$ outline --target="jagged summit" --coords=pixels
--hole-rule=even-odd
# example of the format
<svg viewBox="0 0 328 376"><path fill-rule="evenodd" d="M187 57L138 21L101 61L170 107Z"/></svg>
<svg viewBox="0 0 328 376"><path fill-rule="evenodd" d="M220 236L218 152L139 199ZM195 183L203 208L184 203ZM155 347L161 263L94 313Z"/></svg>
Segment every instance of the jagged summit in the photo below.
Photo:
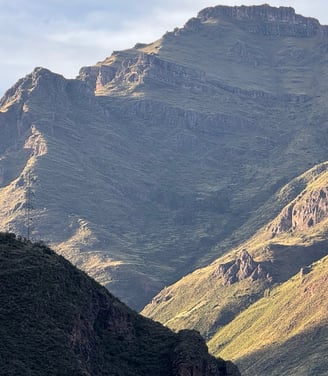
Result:
<svg viewBox="0 0 328 376"><path fill-rule="evenodd" d="M130 95L143 95L150 84L177 86L182 85L196 94L203 91L204 82L215 79L217 82L211 82L211 93L215 95L217 86L228 91L240 90L235 87L244 88L248 91L246 95L250 94L260 98L271 94L276 98L287 90L291 96L282 96L281 100L286 101L290 100L303 101L308 99L301 88L291 91L291 85L284 82L284 75L289 73L280 67L281 63L294 65L299 72L293 80L294 86L298 86L299 78L304 76L305 54L306 49L289 47L280 41L273 51L262 44L261 49L250 45L248 35L256 35L260 37L287 37L311 39L319 35L324 38L328 35L328 26L322 26L316 19L296 14L292 7L275 7L265 4L258 6L218 6L206 8L199 12L197 16L186 22L185 26L166 33L161 39L149 44L138 43L133 48L122 51L116 51L110 56L93 66L81 68L78 78L88 83L89 87L98 95L120 95L124 93ZM275 85L266 85L267 77L279 75ZM237 66L239 62L245 64L248 71L241 75ZM223 53L229 62L227 67L221 67ZM266 72L261 71L261 66L266 66ZM272 68L280 71L268 73Z"/></svg>

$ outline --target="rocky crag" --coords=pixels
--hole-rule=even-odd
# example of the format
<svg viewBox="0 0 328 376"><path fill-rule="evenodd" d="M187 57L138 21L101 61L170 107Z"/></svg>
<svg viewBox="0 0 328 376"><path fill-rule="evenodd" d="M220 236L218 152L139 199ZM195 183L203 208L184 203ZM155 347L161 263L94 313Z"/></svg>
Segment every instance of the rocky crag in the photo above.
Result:
<svg viewBox="0 0 328 376"><path fill-rule="evenodd" d="M229 285L239 282L247 278L249 278L254 281L261 279L271 280L270 274L266 272L261 263L255 262L251 255L250 255L245 248L241 253L238 259L224 264L220 264L217 268L215 272L216 276L223 279L223 285Z"/></svg>
<svg viewBox="0 0 328 376"><path fill-rule="evenodd" d="M291 232L289 233L306 230L326 220L328 216L328 210L327 187L325 181L323 186L314 188L309 191L305 190L292 202L286 207L282 211L276 220L272 222L267 230L271 230L273 237L280 233L287 232Z"/></svg>

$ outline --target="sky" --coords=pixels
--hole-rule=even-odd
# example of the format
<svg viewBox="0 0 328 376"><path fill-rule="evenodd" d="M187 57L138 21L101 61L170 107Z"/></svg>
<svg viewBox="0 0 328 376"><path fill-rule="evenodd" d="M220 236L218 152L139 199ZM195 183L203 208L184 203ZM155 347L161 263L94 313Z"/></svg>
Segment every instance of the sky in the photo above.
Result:
<svg viewBox="0 0 328 376"><path fill-rule="evenodd" d="M0 97L20 78L33 71L34 67L45 67L68 78L74 78L82 66L92 65L99 61L103 60L115 50L122 50L133 46L138 42L149 43L159 39L166 31L171 31L176 27L182 27L191 17L195 17L200 10L207 7L218 5L256 5L267 3L273 6L292 6L300 15L317 18L321 24L328 25L328 0L285 0L275 1L261 0L244 1L196 0L43 0L0 0Z"/></svg>

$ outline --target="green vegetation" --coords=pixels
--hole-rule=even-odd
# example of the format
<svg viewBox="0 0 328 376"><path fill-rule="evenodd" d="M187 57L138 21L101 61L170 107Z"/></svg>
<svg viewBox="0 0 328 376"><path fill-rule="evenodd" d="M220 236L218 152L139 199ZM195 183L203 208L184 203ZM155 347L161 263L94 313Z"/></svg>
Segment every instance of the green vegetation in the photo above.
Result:
<svg viewBox="0 0 328 376"><path fill-rule="evenodd" d="M153 44L141 45L126 51L119 51L95 66L83 68L77 80L67 80L44 69L37 69L17 84L1 101L0 123L0 174L0 221L2 229L25 235L24 192L28 171L35 177L32 239L45 239L55 249L99 281L132 307L140 309L162 288L178 280L184 275L211 262L248 239L265 224L275 217L284 206L286 197L276 199L279 189L300 174L326 159L326 105L327 51L320 33L271 35L265 31L268 26L259 15L242 22L236 18L212 14L188 22L184 28L167 34Z"/></svg>
<svg viewBox="0 0 328 376"><path fill-rule="evenodd" d="M308 325L311 312L296 297L310 298L296 286L297 273L327 255L328 235L327 109L328 53L325 30L315 20L296 17L291 8L240 7L235 15L219 7L205 10L198 17L153 43L118 52L92 67L83 67L77 80L69 80L40 68L17 83L0 101L0 221L2 229L26 235L26 187L28 174L33 177L32 189L36 198L32 214L32 238L45 239L61 254L92 276L134 308L140 309L159 291L166 286L142 312L175 330L195 328L209 340L214 351L232 355L247 372L257 374L321 374L327 364L317 361L312 345L300 346L307 335L320 339L315 343L319 354L324 354L325 346L320 333L326 334L326 316L317 316L314 326ZM65 291L64 279L33 265L26 268L18 260L16 267L23 293L22 310L10 299L9 309L19 311L29 350L33 351L39 336L28 345L35 331L24 324L26 307L32 307L32 316L50 321L38 331L50 330L51 344L40 342L50 355L52 347L63 352L72 373L79 372L80 360L86 372L105 363L114 374L120 365L127 375L131 366L114 363L133 358L134 367L142 373L160 372L157 364L170 364L168 348L173 349L177 336L159 326L154 337L140 336L147 326L154 327L126 308L117 323L127 320L134 328L133 338L140 337L140 342L129 341L130 331L110 336L106 310L90 311L94 297L87 286L95 282L79 282L82 273L72 272L74 283ZM61 287L55 290L55 297L65 299L62 326L53 328L52 311L36 309L34 303L43 308L45 302L58 314L58 307L48 303L49 289L58 283ZM75 317L85 325L78 334L92 332L92 345L75 335L73 326L68 337L63 334ZM298 316L284 315L284 321L274 320L278 313L273 304L277 295L284 310L293 305ZM4 331L9 346L2 349L8 357L24 344L18 339L11 340ZM41 245L25 242L23 249L41 253L44 260L49 251ZM85 306L93 324L92 331L78 314ZM41 287L31 298L25 288L30 280ZM106 306L107 299L120 306L114 298L105 298L105 289L96 294ZM245 248L251 257L237 273ZM246 278L239 278L251 264L258 266ZM242 347L237 339L243 330L248 334ZM160 355L159 359L147 350L148 341ZM11 367L18 372L23 366L12 359ZM50 266L61 269L65 262L53 265L54 259L49 256ZM46 363L50 373L54 366L55 356ZM79 342L73 351L68 341ZM316 278L316 265L308 278ZM93 360L83 363L85 353ZM99 347L93 359L90 350ZM320 310L320 298L313 306ZM183 342L178 348L185 354ZM257 328L252 335L247 328ZM40 322L33 319L31 328ZM13 248L17 240L9 239ZM257 340L258 330L264 332Z"/></svg>
<svg viewBox="0 0 328 376"><path fill-rule="evenodd" d="M306 172L284 187L275 196L282 201L293 198L275 219L261 229L247 241L206 267L186 276L175 284L166 288L143 310L143 314L162 322L174 329L189 328L197 328L208 340L209 348L214 354L230 358L237 362L244 375L307 375L312 374L324 375L327 368L325 354L327 350L326 335L328 318L325 305L327 290L326 285L328 261L327 257L327 197L325 193L328 182L327 163L323 163ZM251 277L227 286L218 272L219 266L236 259L242 249L246 249L270 276L270 279L253 281ZM311 225L306 218L310 214L314 220ZM272 233L272 229L278 229L278 233Z"/></svg>
<svg viewBox="0 0 328 376"><path fill-rule="evenodd" d="M176 369L198 367L200 363L213 371L210 375L217 376L227 376L226 367L232 365L209 355L205 343L196 332L175 334L161 325L139 315L110 294L107 290L85 274L74 267L70 263L43 244L17 239L13 233L0 233L0 334L1 338L0 349L1 367L0 371L1 375L66 376L80 376L84 375L107 376L177 376ZM236 368L233 375L238 376Z"/></svg>
<svg viewBox="0 0 328 376"><path fill-rule="evenodd" d="M301 208L300 219L304 213L311 212L309 205L313 203L313 192L321 192L327 185L328 180L327 163L323 163L304 173L282 188L275 196L273 201L287 205L273 221L262 228L251 238L212 263L207 267L195 271L171 286L166 288L142 311L145 315L156 319L174 329L195 328L201 332L206 338L210 338L216 330L229 322L255 300L263 296L264 291L273 284L284 282L290 278L302 268L325 256L328 243L326 213L322 212L322 220L314 226L302 230L287 228L273 237L271 230L281 222L285 223L284 214L290 205ZM223 279L218 277L216 271L219 266L235 259L240 253L242 249L246 249L263 267L270 276L271 280L256 280L246 279L241 282L227 286L223 283ZM274 204L269 201L261 210L272 210ZM319 213L324 209L314 207L312 211ZM322 207L325 207L325 199L322 199ZM319 200L316 204L320 206L320 195L318 194Z"/></svg>
<svg viewBox="0 0 328 376"><path fill-rule="evenodd" d="M273 289L264 297L252 305L224 328L218 331L209 343L209 347L216 355L227 356L237 362L243 375L261 375L265 374L276 375L326 375L328 364L326 355L327 351L328 317L326 307L326 302L328 298L327 280L328 266L328 258L326 257L314 264L304 272L297 274L284 284Z"/></svg>

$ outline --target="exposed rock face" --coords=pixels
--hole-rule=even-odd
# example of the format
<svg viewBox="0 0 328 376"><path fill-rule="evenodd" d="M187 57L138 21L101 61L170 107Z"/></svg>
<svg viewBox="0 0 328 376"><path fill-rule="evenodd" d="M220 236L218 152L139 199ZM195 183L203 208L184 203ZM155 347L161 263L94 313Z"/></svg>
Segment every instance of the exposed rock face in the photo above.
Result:
<svg viewBox="0 0 328 376"><path fill-rule="evenodd" d="M222 277L224 285L230 285L245 279L249 278L254 281L259 280L266 280L271 281L271 277L265 270L263 266L259 263L255 262L247 250L243 250L239 258L235 261L230 262L226 264L220 264L215 272L217 277Z"/></svg>
<svg viewBox="0 0 328 376"><path fill-rule="evenodd" d="M0 275L0 331L3 344L0 348L0 358L5 360L1 366L1 373L8 375L22 375L30 373L37 376L49 375L104 376L120 375L125 376L240 376L239 371L234 365L209 355L205 342L197 332L189 331L176 334L161 325L143 317L131 310L85 274L75 268L67 261L43 245L17 241L14 235L0 233L0 258L2 271Z"/></svg>
<svg viewBox="0 0 328 376"><path fill-rule="evenodd" d="M98 66L80 68L79 78L86 81L90 86L94 88L96 94L111 93L117 93L123 90L132 91L138 86L146 82L157 82L162 84L188 88L200 92L209 90L206 81L206 73L200 70L189 68L171 61L165 61L157 56L140 51L136 51L134 56L129 55L124 58L121 64L108 65L106 60Z"/></svg>
<svg viewBox="0 0 328 376"><path fill-rule="evenodd" d="M253 306L242 313L215 338L209 342L209 348L215 353L234 358L242 374L246 376L261 376L265 375L284 376L294 375L301 376L315 375L320 376L326 376L328 367L328 360L326 355L328 351L328 344L326 340L328 333L327 321L328 313L326 306L328 298L328 257L326 256L305 270L303 274L296 275L281 285L277 285L268 291L266 298L258 301Z"/></svg>
<svg viewBox="0 0 328 376"><path fill-rule="evenodd" d="M249 25L249 31L255 33L260 33L265 35L286 36L294 36L311 37L323 32L327 32L327 27L322 27L316 19L308 18L295 14L295 10L290 7L283 7L275 8L268 5L263 5L261 6L238 6L232 7L224 6L220 6L204 9L199 13L198 18L203 22L215 18L225 17L232 18L239 21L257 21L256 24Z"/></svg>
<svg viewBox="0 0 328 376"><path fill-rule="evenodd" d="M198 332L190 330L183 330L178 333L179 344L174 348L174 358L173 362L174 376L214 376L218 374L233 376L239 376L240 374L238 368L230 362L223 362L217 359L212 358L210 361L204 361L204 355L208 351L203 339Z"/></svg>
<svg viewBox="0 0 328 376"><path fill-rule="evenodd" d="M299 231L307 229L316 225L324 220L328 218L328 189L325 185L324 187L314 190L308 192L304 191L289 205L283 210L275 221L268 226L268 231L270 231L273 236L280 233L290 231Z"/></svg>

